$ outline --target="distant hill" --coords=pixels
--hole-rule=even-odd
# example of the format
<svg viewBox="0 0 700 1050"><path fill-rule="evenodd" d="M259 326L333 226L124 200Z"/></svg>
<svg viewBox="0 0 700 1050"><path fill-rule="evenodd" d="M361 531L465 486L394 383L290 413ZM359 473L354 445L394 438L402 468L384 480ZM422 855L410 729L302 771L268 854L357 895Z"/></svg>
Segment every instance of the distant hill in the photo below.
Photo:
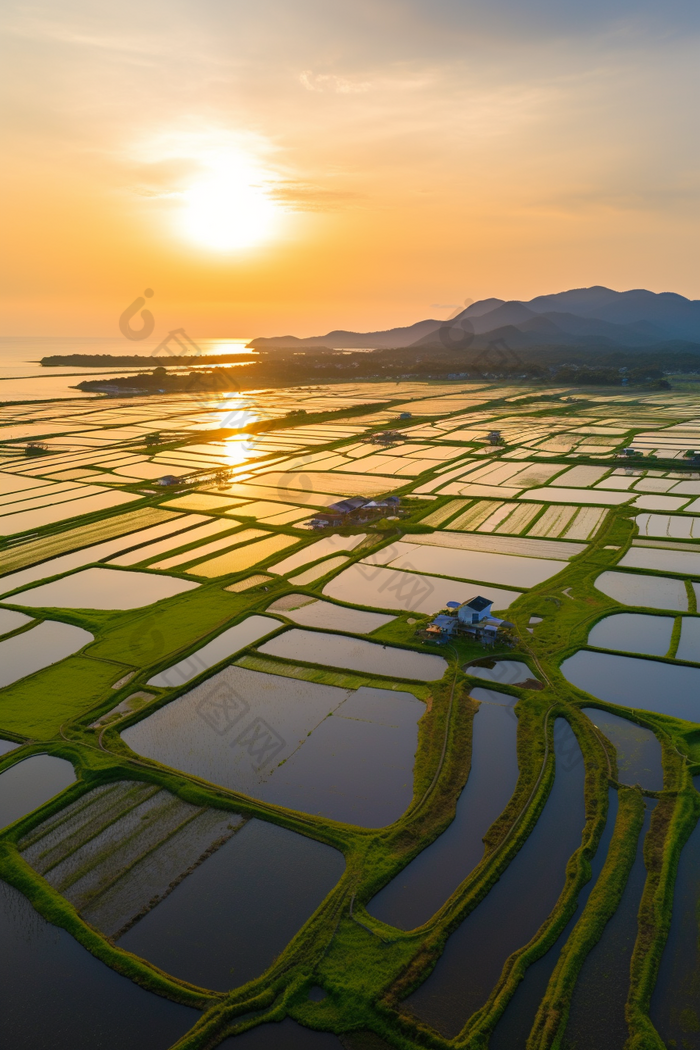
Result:
<svg viewBox="0 0 700 1050"><path fill-rule="evenodd" d="M700 344L700 300L691 300L675 293L655 293L642 289L619 292L600 286L595 286L536 297L526 302L490 298L472 304L450 321L427 319L408 326L367 333L338 330L319 336L301 338L293 336L254 339L248 346L261 349L325 346L336 349L384 349L444 345L445 330L474 333L474 346L485 346L494 341L505 340L511 345L521 347L548 346L588 346L592 349L677 347Z"/></svg>

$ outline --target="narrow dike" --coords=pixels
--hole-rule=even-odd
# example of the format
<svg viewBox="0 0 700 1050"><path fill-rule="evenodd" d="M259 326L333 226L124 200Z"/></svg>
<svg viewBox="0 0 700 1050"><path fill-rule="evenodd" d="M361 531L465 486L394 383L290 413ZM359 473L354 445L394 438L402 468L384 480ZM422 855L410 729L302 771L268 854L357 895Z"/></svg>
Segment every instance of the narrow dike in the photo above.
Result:
<svg viewBox="0 0 700 1050"><path fill-rule="evenodd" d="M700 1050L700 820L696 825L681 853L675 887L673 909L669 935L663 952L656 986L651 1001L650 1017L663 1040L670 1046L676 1044L689 1050ZM693 783L700 792L700 776L696 776Z"/></svg>
<svg viewBox="0 0 700 1050"><path fill-rule="evenodd" d="M600 940L587 957L582 967L572 997L568 1023L562 1045L569 1050L621 1050L628 1039L628 1029L625 1017L625 1006L629 985L630 962L638 931L637 916L646 878L646 871L643 853L644 839L648 831L655 800L647 799L644 820L638 841L636 857L618 908L608 923Z"/></svg>
<svg viewBox="0 0 700 1050"><path fill-rule="evenodd" d="M604 864L616 821L618 806L618 795L616 789L610 788L608 793L609 805L606 825L595 856L591 863L592 877L580 892L576 911L555 943L543 957L531 964L503 1014L494 1029L489 1042L489 1050L524 1050L539 1006L561 951L579 918Z"/></svg>
<svg viewBox="0 0 700 1050"><path fill-rule="evenodd" d="M472 759L468 781L459 798L454 820L438 839L422 852L369 903L367 911L379 920L405 930L412 929L425 923L445 902L481 859L484 851L483 836L505 807L516 785L518 774L516 747L517 720L511 707L483 703L474 717Z"/></svg>
<svg viewBox="0 0 700 1050"><path fill-rule="evenodd" d="M486 897L449 938L444 952L431 975L404 1003L421 1019L451 1038L457 1035L472 1014L483 1005L497 981L506 960L512 952L529 941L553 908L564 886L566 864L580 844L585 821L584 800L584 763L577 741L567 722L560 718L555 721L554 738L556 769L554 784L538 822L524 845Z"/></svg>

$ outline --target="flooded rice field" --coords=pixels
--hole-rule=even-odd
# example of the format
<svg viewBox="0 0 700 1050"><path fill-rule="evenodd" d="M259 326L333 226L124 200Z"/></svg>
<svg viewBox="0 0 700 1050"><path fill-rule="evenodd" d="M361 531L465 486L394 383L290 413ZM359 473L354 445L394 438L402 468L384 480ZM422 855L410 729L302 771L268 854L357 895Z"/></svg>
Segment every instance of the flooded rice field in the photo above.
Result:
<svg viewBox="0 0 700 1050"><path fill-rule="evenodd" d="M700 618L688 617L684 617L682 621L681 635L676 655L676 659L694 662L700 662Z"/></svg>
<svg viewBox="0 0 700 1050"><path fill-rule="evenodd" d="M297 623L307 627L323 628L357 634L368 634L393 621L395 616L365 611L324 601L301 594L295 595L287 595L268 606L267 612L271 613L278 612Z"/></svg>
<svg viewBox="0 0 700 1050"><path fill-rule="evenodd" d="M676 1045L687 1050L700 1050L700 823L697 823L681 853L675 885L672 918L668 938L662 954L658 977L651 1001L651 1018L663 1040L670 1046ZM696 790L700 789L700 775L693 778Z"/></svg>
<svg viewBox="0 0 700 1050"><path fill-rule="evenodd" d="M674 618L634 613L618 613L606 617L594 625L588 636L588 644L595 647L649 655L665 656L669 650L674 623Z"/></svg>
<svg viewBox="0 0 700 1050"><path fill-rule="evenodd" d="M683 612L688 610L688 598L685 586L683 581L662 577L655 577L639 574L619 572L609 570L602 573L595 581L595 587L611 598L625 605L662 609L675 610Z"/></svg>
<svg viewBox="0 0 700 1050"><path fill-rule="evenodd" d="M340 878L346 865L342 854L332 847L254 818L181 882L166 898L117 941L121 947L144 957L169 973L204 987L223 991L249 981L263 972L309 918Z"/></svg>
<svg viewBox="0 0 700 1050"><path fill-rule="evenodd" d="M122 733L124 741L135 751L170 766L258 798L340 820L375 827L397 820L412 798L412 772L417 740L417 724L426 707L410 693L363 687L355 691L230 666Z"/></svg>
<svg viewBox="0 0 700 1050"><path fill-rule="evenodd" d="M599 709L591 708L581 709L613 744L617 752L618 778L621 783L631 785L638 784L646 790L659 791L663 789L663 771L661 746L657 737L651 730L644 728L629 720Z"/></svg>
<svg viewBox="0 0 700 1050"><path fill-rule="evenodd" d="M132 571L92 567L13 595L12 600L14 604L32 607L78 608L112 610L127 610L151 604L195 588L199 584L170 577Z"/></svg>
<svg viewBox="0 0 700 1050"><path fill-rule="evenodd" d="M0 881L0 934L4 948L0 954L0 981L3 991L3 1042L6 1046L24 1050L97 1050L167 1050L200 1018L197 1010L179 1005L146 991L95 958L68 933L44 920L20 892Z"/></svg>
<svg viewBox="0 0 700 1050"><path fill-rule="evenodd" d="M537 585L564 569L561 561L535 557L526 557L472 550L440 547L415 543L398 542L374 555L365 564L387 564L398 570L404 569L467 580L487 581L499 585L527 588Z"/></svg>
<svg viewBox="0 0 700 1050"><path fill-rule="evenodd" d="M349 567L323 587L323 594L338 601L352 604L367 605L377 608L433 614L445 607L448 601L467 601L478 592L478 586L451 578L443 578L378 566L373 566L360 562ZM488 597L493 599L495 610L504 610L520 596L520 592L488 585Z"/></svg>
<svg viewBox="0 0 700 1050"><path fill-rule="evenodd" d="M154 784L121 780L95 789L37 827L20 841L19 846L26 861L79 910L85 919L108 936L115 937L166 896L175 882L185 876L190 868L228 839L242 825L242 817L229 811L192 806Z"/></svg>
<svg viewBox="0 0 700 1050"><path fill-rule="evenodd" d="M211 667L280 627L280 621L266 616L252 615L224 631L205 645L180 661L149 679L147 684L164 688L175 688L207 670Z"/></svg>
<svg viewBox="0 0 700 1050"><path fill-rule="evenodd" d="M0 827L6 826L31 812L59 793L76 780L72 763L56 757L47 755L36 755L19 762L0 774Z"/></svg>
<svg viewBox="0 0 700 1050"><path fill-rule="evenodd" d="M562 949L579 918L605 862L618 811L618 795L615 789L609 787L607 820L597 851L591 862L591 880L580 890L576 910L557 940L545 955L531 964L494 1029L489 1042L489 1050L525 1050L528 1037L536 1016L537 1010Z"/></svg>
<svg viewBox="0 0 700 1050"><path fill-rule="evenodd" d="M447 829L369 902L368 911L382 921L402 929L411 929L423 924L439 909L462 881L479 862L483 854L483 836L506 805L514 790L518 775L516 748L517 720L511 708L483 702L474 718L471 768L467 782L458 800L454 819Z"/></svg>
<svg viewBox="0 0 700 1050"><path fill-rule="evenodd" d="M514 686L521 686L525 683L537 682L535 674L524 661L510 660L493 660L470 664L465 668L465 672L470 675L487 681Z"/></svg>
<svg viewBox="0 0 700 1050"><path fill-rule="evenodd" d="M331 1033L311 1030L296 1023L293 1019L288 1017L280 1023L266 1024L257 1027L236 1037L230 1037L220 1044L219 1050L343 1050L344 1046L337 1037Z"/></svg>
<svg viewBox="0 0 700 1050"><path fill-rule="evenodd" d="M580 650L561 664L561 671L573 685L606 702L643 710L654 711L692 721L700 720L700 668L672 664L653 660Z"/></svg>
<svg viewBox="0 0 700 1050"><path fill-rule="evenodd" d="M4 635L25 626L31 622L31 617L14 610L4 608L0 608L0 635Z"/></svg>
<svg viewBox="0 0 700 1050"><path fill-rule="evenodd" d="M432 681L442 679L448 664L442 657L353 638L342 635L292 628L259 646L259 652L285 659L325 665L373 674L422 681Z"/></svg>
<svg viewBox="0 0 700 1050"><path fill-rule="evenodd" d="M700 575L700 552L671 550L652 548L632 547L623 557L619 563L620 567L631 568L637 568L678 574L686 576Z"/></svg>
<svg viewBox="0 0 700 1050"><path fill-rule="evenodd" d="M564 1038L564 1046L569 1050L622 1050L629 1035L625 1018L625 1002L628 994L630 960L638 929L637 915L646 877L643 853L644 838L647 833L655 800L647 799L645 819L638 841L637 855L617 910L605 927L600 941L593 948L584 962L573 992L569 1019Z"/></svg>
<svg viewBox="0 0 700 1050"><path fill-rule="evenodd" d="M581 753L572 731L564 719L557 719L555 726L556 774L554 784L538 821L526 842L488 894L450 937L442 955L430 976L404 1003L420 1018L450 1038L456 1036L472 1014L486 1001L508 956L532 937L553 907L564 885L566 865L571 855L580 845L585 818L583 793L584 767Z"/></svg>
<svg viewBox="0 0 700 1050"><path fill-rule="evenodd" d="M8 685L35 672L53 664L76 652L93 640L93 635L84 629L58 621L47 620L26 631L0 642L0 688Z"/></svg>

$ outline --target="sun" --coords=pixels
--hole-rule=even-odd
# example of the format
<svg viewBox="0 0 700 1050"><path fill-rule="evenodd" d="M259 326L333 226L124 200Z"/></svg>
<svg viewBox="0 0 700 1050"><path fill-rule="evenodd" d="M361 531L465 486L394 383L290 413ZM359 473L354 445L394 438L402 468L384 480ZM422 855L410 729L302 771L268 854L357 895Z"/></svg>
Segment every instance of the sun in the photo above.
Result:
<svg viewBox="0 0 700 1050"><path fill-rule="evenodd" d="M228 251L253 247L270 240L278 230L281 220L281 210L266 188L264 174L246 156L228 151L208 160L209 173L182 193L185 203L182 228L189 239L202 246L221 251Z"/></svg>

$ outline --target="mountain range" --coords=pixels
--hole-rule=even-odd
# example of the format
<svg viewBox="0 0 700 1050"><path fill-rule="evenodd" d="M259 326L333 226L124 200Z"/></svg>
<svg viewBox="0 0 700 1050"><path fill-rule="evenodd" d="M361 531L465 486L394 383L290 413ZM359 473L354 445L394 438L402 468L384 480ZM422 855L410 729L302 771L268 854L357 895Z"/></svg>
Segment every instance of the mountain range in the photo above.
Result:
<svg viewBox="0 0 700 1050"><path fill-rule="evenodd" d="M287 348L374 349L443 346L475 335L469 345L482 346L501 341L518 348L541 346L648 349L664 346L679 348L692 344L700 347L700 300L692 300L671 292L655 293L642 289L619 292L600 285L540 296L524 301L489 298L473 303L450 320L426 319L406 327L366 333L337 330L318 336L303 338L288 336L253 339L249 346L259 349Z"/></svg>

